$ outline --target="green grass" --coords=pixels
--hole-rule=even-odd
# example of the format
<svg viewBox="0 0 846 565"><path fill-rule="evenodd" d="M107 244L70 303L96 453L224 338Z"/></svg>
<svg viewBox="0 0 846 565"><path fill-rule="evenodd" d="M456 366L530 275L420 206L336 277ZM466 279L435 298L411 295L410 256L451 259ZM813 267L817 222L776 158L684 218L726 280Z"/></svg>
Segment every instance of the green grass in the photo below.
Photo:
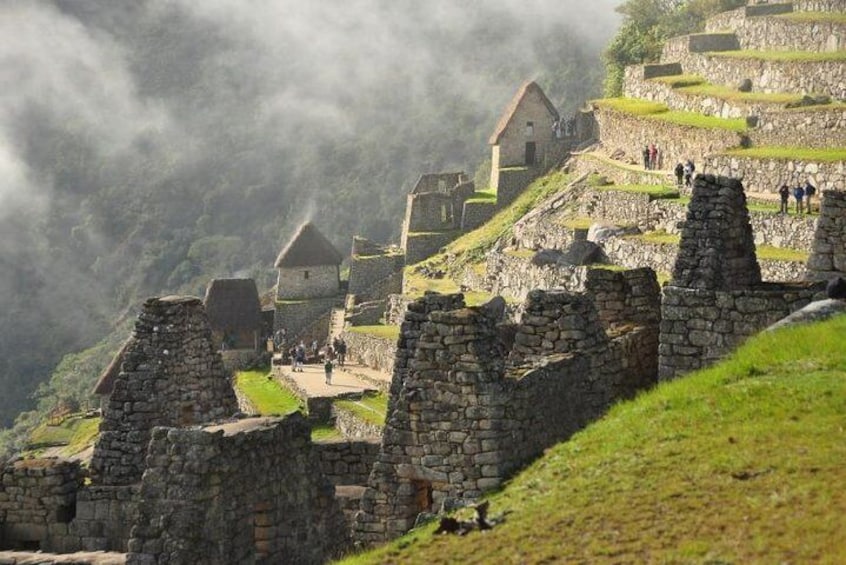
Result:
<svg viewBox="0 0 846 565"><path fill-rule="evenodd" d="M685 94L708 96L725 100L729 100L750 103L759 103L782 104L792 103L800 101L804 97L800 94L784 93L742 92L728 86L703 83L694 85L681 87L677 88L678 91Z"/></svg>
<svg viewBox="0 0 846 565"><path fill-rule="evenodd" d="M479 203L496 204L497 200L497 192L492 188L488 188L488 189L477 191L465 202L470 203Z"/></svg>
<svg viewBox="0 0 846 565"><path fill-rule="evenodd" d="M841 13L821 12L793 12L793 13L778 15L775 17L801 23L829 23L846 25L846 14Z"/></svg>
<svg viewBox="0 0 846 565"><path fill-rule="evenodd" d="M846 148L814 149L816 148L798 147L772 146L760 146L743 149L733 149L720 152L724 155L760 159L793 160L798 160L814 162L834 162L846 160Z"/></svg>
<svg viewBox="0 0 846 565"><path fill-rule="evenodd" d="M664 384L634 400L618 404L603 419L555 447L509 483L503 491L490 497L491 514L509 512L505 522L489 531L465 536L433 535L433 524L385 546L343 562L352 564L547 563L839 563L846 552L846 465L846 348L841 337L846 334L846 316L823 323L796 327L757 336L719 366Z"/></svg>
<svg viewBox="0 0 846 565"><path fill-rule="evenodd" d="M747 131L747 124L745 118L731 119L709 116L694 112L671 110L664 104L637 99L623 98L608 98L593 101L594 104L601 108L605 108L635 116L658 120L678 125L706 129L715 129L731 131L741 133Z"/></svg>
<svg viewBox="0 0 846 565"><path fill-rule="evenodd" d="M596 223L594 219L589 217L567 217L561 224L562 226L573 230L580 229L589 229L592 224Z"/></svg>
<svg viewBox="0 0 846 565"><path fill-rule="evenodd" d="M816 62L839 61L846 61L846 50L827 52L801 51L740 50L738 51L711 52L707 54L716 57L738 59L752 59L777 62Z"/></svg>
<svg viewBox="0 0 846 565"><path fill-rule="evenodd" d="M799 251L792 249L760 245L756 247L756 254L758 259L763 260L791 262L797 262L806 263L809 256L808 252Z"/></svg>
<svg viewBox="0 0 846 565"><path fill-rule="evenodd" d="M694 86L706 83L706 81L702 76L691 74L683 74L679 75L656 77L648 80L665 84L674 89L685 87Z"/></svg>
<svg viewBox="0 0 846 565"><path fill-rule="evenodd" d="M63 446L60 453L64 456L70 456L82 451L94 443L99 432L99 426L101 419L97 417L87 417L83 414L73 414L64 418L62 422L56 425L40 424L30 435L28 442L28 449L34 449L52 446Z"/></svg>
<svg viewBox="0 0 846 565"><path fill-rule="evenodd" d="M536 180L528 187L508 206L499 212L489 221L477 229L463 235L446 246L446 253L425 262L431 265L441 265L447 270L453 271L467 264L480 261L497 240L510 234L514 223L538 204L551 195L566 188L572 178L565 173L555 172Z"/></svg>
<svg viewBox="0 0 846 565"><path fill-rule="evenodd" d="M355 333L364 334L379 338L395 340L398 339L400 330L398 326L378 325L370 325L366 326L354 326L346 330Z"/></svg>
<svg viewBox="0 0 846 565"><path fill-rule="evenodd" d="M312 427L311 437L312 441L316 442L325 441L334 441L343 439L343 435L334 427L329 425L321 425Z"/></svg>
<svg viewBox="0 0 846 565"><path fill-rule="evenodd" d="M606 185L597 187L596 190L612 191L644 194L648 195L654 199L670 199L679 198L680 195L677 187L666 185Z"/></svg>
<svg viewBox="0 0 846 565"><path fill-rule="evenodd" d="M359 419L374 425L380 426L384 427L387 410L388 399L387 395L380 393L364 395L360 400L341 399L334 402L335 406L352 413Z"/></svg>
<svg viewBox="0 0 846 565"><path fill-rule="evenodd" d="M260 415L264 416L271 415L286 415L303 409L303 404L301 400L286 388L282 387L276 380L272 378L268 371L243 371L236 374L235 387L251 401Z"/></svg>
<svg viewBox="0 0 846 565"><path fill-rule="evenodd" d="M407 235L408 238L425 237L436 235L453 234L458 234L462 232L459 230L443 230L441 231L413 232L409 232Z"/></svg>
<svg viewBox="0 0 846 565"><path fill-rule="evenodd" d="M647 233L625 236L626 239L637 240L647 243L666 245L674 245L678 246L680 241L680 236L677 234L671 234L661 231L656 231Z"/></svg>

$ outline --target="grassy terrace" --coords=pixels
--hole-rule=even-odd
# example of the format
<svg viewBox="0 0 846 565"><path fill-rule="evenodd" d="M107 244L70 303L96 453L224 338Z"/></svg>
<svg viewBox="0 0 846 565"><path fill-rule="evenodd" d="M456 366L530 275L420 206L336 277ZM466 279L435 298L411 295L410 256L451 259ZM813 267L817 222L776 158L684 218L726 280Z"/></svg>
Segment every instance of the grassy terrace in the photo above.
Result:
<svg viewBox="0 0 846 565"><path fill-rule="evenodd" d="M68 416L56 425L50 425L43 423L33 430L28 440L27 450L38 450L45 447L57 447L61 446L60 455L66 457L72 456L84 450L93 444L99 432L101 417L94 417L83 414L74 414Z"/></svg>
<svg viewBox="0 0 846 565"><path fill-rule="evenodd" d="M653 78L648 80L665 84L683 94L705 96L737 102L784 105L799 102L805 97L801 94L787 93L742 92L728 86L711 84L699 75L687 74ZM795 109L806 111L817 109L821 110L833 108L833 104L824 104L815 106L803 106Z"/></svg>
<svg viewBox="0 0 846 565"><path fill-rule="evenodd" d="M787 51L740 50L736 51L709 52L708 55L715 57L734 59L751 59L776 62L822 62L835 61L846 62L846 50L827 52L795 51Z"/></svg>
<svg viewBox="0 0 846 565"><path fill-rule="evenodd" d="M846 25L846 14L841 13L823 12L793 12L793 13L778 15L774 17L801 23L829 23Z"/></svg>
<svg viewBox="0 0 846 565"><path fill-rule="evenodd" d="M236 373L235 387L251 401L261 416L276 415L286 415L304 409L302 401L286 388L282 387L265 369L261 371L244 371Z"/></svg>
<svg viewBox="0 0 846 565"><path fill-rule="evenodd" d="M658 177L666 178L668 175L668 171L658 170L644 170L642 165L633 165L619 161L598 153L584 153L580 155L580 157L590 159L615 167L628 170L635 171L642 175L652 175Z"/></svg>
<svg viewBox="0 0 846 565"><path fill-rule="evenodd" d="M364 396L359 400L351 400L347 399L335 401L334 405L339 408L352 412L359 419L378 426L384 426L387 411L388 399L387 395L383 394L370 394Z"/></svg>
<svg viewBox="0 0 846 565"><path fill-rule="evenodd" d="M846 430L846 351L841 342L846 330L846 315L823 323L792 328L756 336L722 364L658 386L631 401L618 404L602 419L552 449L490 498L491 515L508 512L506 521L492 530L463 537L433 534L436 524L426 526L384 547L343 561L350 564L386 563L423 564L472 563L838 563L846 552L846 489Z"/></svg>
<svg viewBox="0 0 846 565"><path fill-rule="evenodd" d="M478 203L496 204L497 200L497 194L494 188L489 188L484 190L477 191L465 202L474 204Z"/></svg>
<svg viewBox="0 0 846 565"><path fill-rule="evenodd" d="M739 149L732 149L721 152L720 154L731 156L759 159L794 160L798 160L814 162L831 162L846 161L846 148L829 148L821 149L801 147L769 146L760 146L751 148Z"/></svg>
<svg viewBox="0 0 846 565"><path fill-rule="evenodd" d="M368 326L354 326L348 329L349 332L368 335L379 338L396 340L399 336L399 326L377 325L370 325Z"/></svg>
<svg viewBox="0 0 846 565"><path fill-rule="evenodd" d="M672 124L714 130L719 129L741 133L747 131L747 124L745 119L728 119L705 115L693 112L671 110L664 104L637 99L625 98L609 98L592 101L596 106L631 115L667 122Z"/></svg>
<svg viewBox="0 0 846 565"><path fill-rule="evenodd" d="M806 262L808 258L808 253L786 248L780 248L762 245L756 246L756 253L759 260L795 262ZM679 246L680 236L676 234L670 234L659 231L627 236L625 238L654 244Z"/></svg>
<svg viewBox="0 0 846 565"><path fill-rule="evenodd" d="M612 185L595 186L596 190L620 192L645 194L650 196L653 199L674 199L679 198L680 194L677 188L673 186L661 185Z"/></svg>

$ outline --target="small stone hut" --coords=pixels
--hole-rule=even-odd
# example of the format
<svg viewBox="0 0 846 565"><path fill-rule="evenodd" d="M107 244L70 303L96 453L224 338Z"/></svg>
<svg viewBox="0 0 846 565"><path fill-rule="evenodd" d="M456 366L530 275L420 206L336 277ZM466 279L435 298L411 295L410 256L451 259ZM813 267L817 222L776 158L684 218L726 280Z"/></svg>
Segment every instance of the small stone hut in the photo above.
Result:
<svg viewBox="0 0 846 565"><path fill-rule="evenodd" d="M215 342L229 349L259 349L263 323L260 302L256 285L252 279L213 279L209 285L204 299L204 303Z"/></svg>
<svg viewBox="0 0 846 565"><path fill-rule="evenodd" d="M309 221L300 226L295 235L280 253L275 263L279 273L277 288L277 300L297 300L334 297L340 293L340 266L342 256L327 238Z"/></svg>
<svg viewBox="0 0 846 565"><path fill-rule="evenodd" d="M552 125L561 118L555 107L540 87L533 80L523 84L504 112L489 140L492 150L492 166L494 170L502 168L532 166L543 163L549 149L555 142L555 136Z"/></svg>

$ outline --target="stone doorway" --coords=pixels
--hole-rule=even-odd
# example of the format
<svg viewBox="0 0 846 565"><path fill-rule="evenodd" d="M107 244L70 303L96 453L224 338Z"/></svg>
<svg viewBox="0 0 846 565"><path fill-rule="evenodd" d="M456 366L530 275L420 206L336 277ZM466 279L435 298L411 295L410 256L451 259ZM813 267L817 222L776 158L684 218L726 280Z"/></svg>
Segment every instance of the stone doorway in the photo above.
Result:
<svg viewBox="0 0 846 565"><path fill-rule="evenodd" d="M536 164L536 142L526 142L525 149L525 166L531 166Z"/></svg>

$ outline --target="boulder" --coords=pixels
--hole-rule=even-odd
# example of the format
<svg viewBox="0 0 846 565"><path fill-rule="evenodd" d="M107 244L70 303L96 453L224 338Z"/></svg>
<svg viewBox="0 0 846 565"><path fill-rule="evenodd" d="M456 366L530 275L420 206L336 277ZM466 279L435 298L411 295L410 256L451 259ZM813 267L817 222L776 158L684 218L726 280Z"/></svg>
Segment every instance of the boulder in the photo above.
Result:
<svg viewBox="0 0 846 565"><path fill-rule="evenodd" d="M610 238L639 233L640 231L637 227L633 226L628 227L605 224L592 224L588 231L587 240L596 243L600 243Z"/></svg>

